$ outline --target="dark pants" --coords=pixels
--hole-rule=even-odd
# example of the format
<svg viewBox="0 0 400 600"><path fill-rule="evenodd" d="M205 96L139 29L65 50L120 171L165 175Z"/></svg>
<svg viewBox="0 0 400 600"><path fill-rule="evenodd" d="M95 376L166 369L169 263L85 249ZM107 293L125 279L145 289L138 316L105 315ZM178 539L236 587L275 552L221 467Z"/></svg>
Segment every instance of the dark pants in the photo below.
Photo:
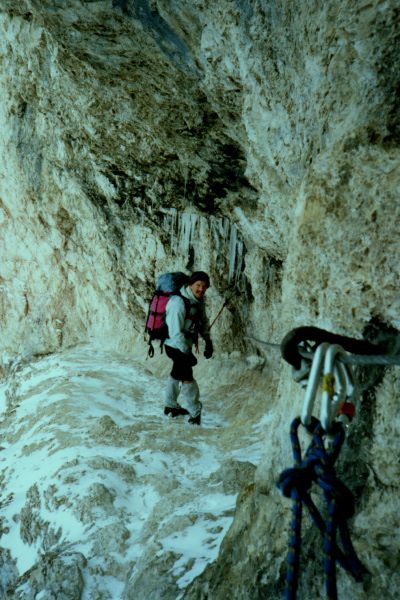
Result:
<svg viewBox="0 0 400 600"><path fill-rule="evenodd" d="M170 374L172 378L181 381L186 381L191 382L194 380L192 367L193 363L193 355L188 355L178 350L167 345L165 345L165 351L167 355L173 362L172 370Z"/></svg>

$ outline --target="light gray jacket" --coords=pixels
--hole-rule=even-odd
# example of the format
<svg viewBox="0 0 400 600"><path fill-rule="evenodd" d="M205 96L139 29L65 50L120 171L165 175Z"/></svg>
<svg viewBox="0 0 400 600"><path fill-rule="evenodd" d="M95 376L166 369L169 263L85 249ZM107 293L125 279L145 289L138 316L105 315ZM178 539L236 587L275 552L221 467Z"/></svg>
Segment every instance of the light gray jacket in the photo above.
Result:
<svg viewBox="0 0 400 600"><path fill-rule="evenodd" d="M168 327L169 336L166 340L164 344L188 354L192 351L192 346L196 341L196 332L206 341L210 339L210 327L205 308L205 302L196 298L189 287L183 286L180 290L180 294L189 300L191 305L189 314L193 316L197 315L195 321L187 317L187 311L185 301L178 295L173 295L167 303L165 320Z"/></svg>

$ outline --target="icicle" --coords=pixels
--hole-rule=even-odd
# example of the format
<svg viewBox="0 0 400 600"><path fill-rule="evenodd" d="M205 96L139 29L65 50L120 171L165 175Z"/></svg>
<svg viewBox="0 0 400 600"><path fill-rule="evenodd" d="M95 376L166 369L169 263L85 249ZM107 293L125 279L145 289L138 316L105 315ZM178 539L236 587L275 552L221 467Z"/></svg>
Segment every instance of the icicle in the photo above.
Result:
<svg viewBox="0 0 400 600"><path fill-rule="evenodd" d="M190 243L190 216L188 220L188 213L182 213L179 218L180 222L179 227L179 246L181 250L185 253L188 251Z"/></svg>
<svg viewBox="0 0 400 600"><path fill-rule="evenodd" d="M221 228L221 234L223 238L224 241L227 241L231 225L229 220L228 218L224 218L222 219Z"/></svg>
<svg viewBox="0 0 400 600"><path fill-rule="evenodd" d="M175 249L176 245L176 241L175 239L176 235L177 217L178 219L177 211L175 208L171 208L170 211L170 220L169 227L170 241L170 245L171 249Z"/></svg>
<svg viewBox="0 0 400 600"><path fill-rule="evenodd" d="M221 245L220 242L221 238L220 231L221 223L222 219L213 217L211 217L210 221L210 225L212 240L214 244L215 252L218 260L220 253L220 249Z"/></svg>
<svg viewBox="0 0 400 600"><path fill-rule="evenodd" d="M229 241L229 269L228 280L229 282L234 281L235 284L238 283L241 274L243 262L243 257L244 245L237 227L235 223L231 227Z"/></svg>
<svg viewBox="0 0 400 600"><path fill-rule="evenodd" d="M161 208L160 212L164 213L163 224L163 229L169 234L170 242L170 246L172 250L176 250L177 220L178 216L176 208L170 207L172 208L165 209Z"/></svg>
<svg viewBox="0 0 400 600"><path fill-rule="evenodd" d="M207 218L204 216L199 216L199 222L197 228L197 234L198 244L200 244L200 254L201 252L201 246L209 245L211 238L210 234L211 226L211 219Z"/></svg>
<svg viewBox="0 0 400 600"><path fill-rule="evenodd" d="M196 213L185 212L180 215L179 240L179 244L180 248L184 253L188 254L191 246L193 246L194 241L196 237L197 216Z"/></svg>
<svg viewBox="0 0 400 600"><path fill-rule="evenodd" d="M237 242L236 255L236 266L235 279L235 283L238 283L241 274L243 262L243 253L244 245L242 240L238 240Z"/></svg>
<svg viewBox="0 0 400 600"><path fill-rule="evenodd" d="M192 213L191 216L191 220L190 239L191 245L193 245L193 240L194 240L196 236L195 236L197 224L198 217L197 216L195 213Z"/></svg>
<svg viewBox="0 0 400 600"><path fill-rule="evenodd" d="M224 269L228 260L228 282L236 284L240 281L243 264L244 244L237 226L225 217L204 216L190 210L180 213L174 208L161 209L164 214L163 226L165 231L169 233L171 248L187 257L193 251L195 260L201 257L204 244L211 243L217 267Z"/></svg>
<svg viewBox="0 0 400 600"><path fill-rule="evenodd" d="M237 242L237 228L234 223L231 228L229 243L229 250L228 254L229 258L229 268L228 281L231 282L233 278L235 273L235 269Z"/></svg>

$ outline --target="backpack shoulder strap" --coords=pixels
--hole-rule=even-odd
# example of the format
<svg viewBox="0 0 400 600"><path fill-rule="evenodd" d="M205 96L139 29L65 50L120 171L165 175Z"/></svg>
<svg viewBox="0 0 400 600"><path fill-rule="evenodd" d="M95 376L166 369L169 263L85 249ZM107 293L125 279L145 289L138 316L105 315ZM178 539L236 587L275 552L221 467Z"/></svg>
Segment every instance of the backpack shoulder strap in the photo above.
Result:
<svg viewBox="0 0 400 600"><path fill-rule="evenodd" d="M179 291L173 294L179 297L183 300L185 306L186 312L186 316L188 316L190 314L191 304L190 300L182 295Z"/></svg>

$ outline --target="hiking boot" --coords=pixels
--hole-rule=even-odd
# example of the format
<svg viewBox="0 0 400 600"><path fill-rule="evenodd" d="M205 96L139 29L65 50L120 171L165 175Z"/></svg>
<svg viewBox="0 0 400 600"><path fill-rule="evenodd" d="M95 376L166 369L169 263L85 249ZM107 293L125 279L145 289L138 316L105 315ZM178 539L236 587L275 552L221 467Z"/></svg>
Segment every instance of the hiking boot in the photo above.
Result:
<svg viewBox="0 0 400 600"><path fill-rule="evenodd" d="M175 417L189 414L189 412L181 406L177 405L177 407L173 407L165 406L164 409L164 415L169 416L170 414L173 418Z"/></svg>
<svg viewBox="0 0 400 600"><path fill-rule="evenodd" d="M201 423L201 416L200 414L195 417L191 417L188 419L188 423L198 425L202 424Z"/></svg>

